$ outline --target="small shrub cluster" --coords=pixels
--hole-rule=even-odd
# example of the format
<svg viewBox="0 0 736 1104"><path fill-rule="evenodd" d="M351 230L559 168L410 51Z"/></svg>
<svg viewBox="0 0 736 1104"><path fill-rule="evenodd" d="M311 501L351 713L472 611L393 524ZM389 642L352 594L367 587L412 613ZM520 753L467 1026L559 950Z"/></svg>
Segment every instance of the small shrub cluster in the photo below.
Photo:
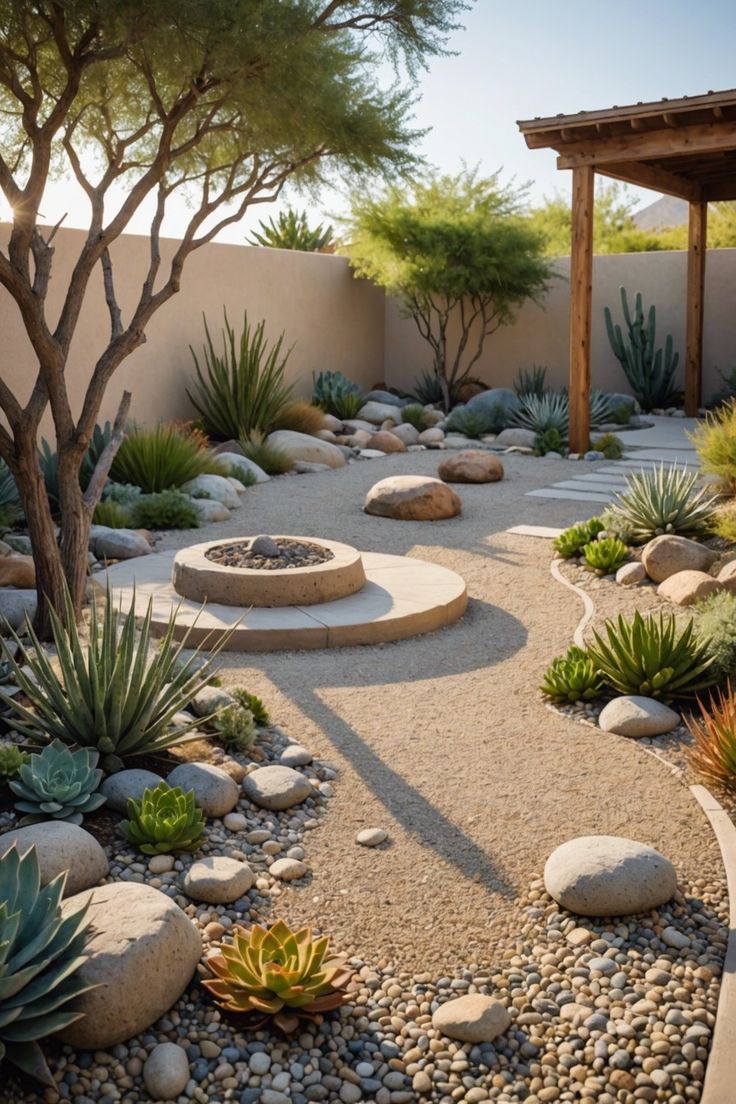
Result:
<svg viewBox="0 0 736 1104"><path fill-rule="evenodd" d="M273 445L267 443L263 434L255 432L240 440L240 445L246 457L261 468L266 474L273 475L284 474L292 469L293 462L286 452Z"/></svg>
<svg viewBox="0 0 736 1104"><path fill-rule="evenodd" d="M709 653L713 659L715 668L719 675L733 677L736 673L736 597L726 590L711 595L696 604L694 611L695 623L698 636L707 642Z"/></svg>
<svg viewBox="0 0 736 1104"><path fill-rule="evenodd" d="M137 500L133 508L132 517L134 527L155 530L184 530L199 527L199 516L196 507L187 495L177 490L167 490L161 492L143 495Z"/></svg>
<svg viewBox="0 0 736 1104"><path fill-rule="evenodd" d="M402 421L411 424L418 432L422 432L427 427L426 420L426 412L423 406L417 403L410 403L403 407L401 413Z"/></svg>
<svg viewBox="0 0 736 1104"><path fill-rule="evenodd" d="M594 517L586 521L578 523L565 530L556 538L552 542L552 548L562 559L569 559L581 552L584 547L597 538L598 534L604 531L606 527L600 517Z"/></svg>
<svg viewBox="0 0 736 1104"><path fill-rule="evenodd" d="M623 454L623 443L619 437L612 433L605 433L596 438L591 447L602 453L607 460L618 460L622 458Z"/></svg>
<svg viewBox="0 0 736 1104"><path fill-rule="evenodd" d="M708 414L705 420L698 423L690 437L698 453L702 468L707 472L717 477L723 489L729 493L736 493L736 399L731 399L714 412Z"/></svg>
<svg viewBox="0 0 736 1104"><path fill-rule="evenodd" d="M359 386L348 379L342 372L325 370L321 372L314 378L313 385L312 402L326 412L343 421L355 418L363 404L363 395Z"/></svg>

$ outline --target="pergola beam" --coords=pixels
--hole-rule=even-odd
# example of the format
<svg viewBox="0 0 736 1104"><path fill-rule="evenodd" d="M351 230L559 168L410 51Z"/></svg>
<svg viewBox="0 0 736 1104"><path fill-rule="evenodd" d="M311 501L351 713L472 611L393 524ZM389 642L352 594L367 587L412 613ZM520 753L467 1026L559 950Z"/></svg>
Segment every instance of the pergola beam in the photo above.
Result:
<svg viewBox="0 0 736 1104"><path fill-rule="evenodd" d="M695 157L701 154L736 150L736 122L728 122L683 126L649 132L631 131L615 137L582 139L578 142L558 143L548 135L545 142L539 135L539 139L543 146L556 148L560 156L558 168L573 168L588 164L596 167L607 163L636 161L671 157L683 154Z"/></svg>
<svg viewBox="0 0 736 1104"><path fill-rule="evenodd" d="M571 451L585 453L589 447L590 410L589 406L591 367L592 279L594 192L594 169L588 165L573 169L571 264L570 277L571 293L570 334L569 423L569 445Z"/></svg>
<svg viewBox="0 0 736 1104"><path fill-rule="evenodd" d="M614 165L597 165L596 170L599 174L628 183L649 188L693 202L699 202L702 197L702 187L695 182L656 167L636 162L621 162ZM558 168L569 167L561 163L566 159L558 157Z"/></svg>

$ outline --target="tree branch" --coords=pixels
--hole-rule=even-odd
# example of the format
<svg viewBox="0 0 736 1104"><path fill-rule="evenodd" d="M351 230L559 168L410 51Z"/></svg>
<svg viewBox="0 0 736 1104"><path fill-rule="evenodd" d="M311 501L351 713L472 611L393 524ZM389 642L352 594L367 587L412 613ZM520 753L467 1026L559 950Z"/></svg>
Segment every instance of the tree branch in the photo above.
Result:
<svg viewBox="0 0 736 1104"><path fill-rule="evenodd" d="M84 504L91 511L99 500L115 456L125 436L125 431L131 400L131 392L124 391L114 420L111 437L101 452L83 497Z"/></svg>

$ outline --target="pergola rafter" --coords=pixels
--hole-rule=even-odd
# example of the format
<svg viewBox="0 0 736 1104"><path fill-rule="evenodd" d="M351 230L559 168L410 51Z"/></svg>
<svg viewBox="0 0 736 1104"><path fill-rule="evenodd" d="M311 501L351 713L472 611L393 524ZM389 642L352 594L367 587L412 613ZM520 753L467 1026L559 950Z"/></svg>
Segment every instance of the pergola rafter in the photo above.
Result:
<svg viewBox="0 0 736 1104"><path fill-rule="evenodd" d="M685 408L687 415L696 415L701 399L704 282L708 202L736 199L736 89L701 95L517 122L529 149L553 148L558 153L557 168L573 170L571 273L570 372L570 446L575 452L587 449L589 442L589 409L594 187L595 173L685 199L689 204L685 377Z"/></svg>

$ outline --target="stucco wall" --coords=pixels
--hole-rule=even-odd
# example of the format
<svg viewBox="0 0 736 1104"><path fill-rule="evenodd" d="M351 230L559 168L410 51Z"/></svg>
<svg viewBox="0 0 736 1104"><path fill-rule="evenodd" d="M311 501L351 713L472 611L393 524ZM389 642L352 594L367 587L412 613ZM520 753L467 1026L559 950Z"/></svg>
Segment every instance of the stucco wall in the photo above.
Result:
<svg viewBox="0 0 736 1104"><path fill-rule="evenodd" d="M346 260L332 256L214 243L192 254L185 267L180 292L159 310L147 329L147 342L120 367L108 390L100 420L113 416L123 388L133 391L132 416L142 421L193 416L185 390L194 373L189 344L200 354L204 336L202 313L206 313L210 330L218 346L224 307L237 333L246 307L251 321L266 319L266 334L274 339L285 329L285 345L294 345L287 372L301 395L310 393L313 370L340 369L367 389L383 376L384 340L384 295L365 281L353 279ZM75 410L80 409L84 387L96 358L109 340L110 325L100 276L96 275L80 318L69 360L68 379ZM15 305L6 291L0 287L0 374L23 400L28 396L36 373L34 358ZM147 265L148 240L131 234L120 239L112 251L116 287L125 320L129 318ZM49 293L50 318L55 319L72 265L84 239L81 231L61 230L55 240L54 272ZM164 261L176 244L166 240L161 247ZM48 434L51 421L47 418L41 430Z"/></svg>
<svg viewBox="0 0 736 1104"><path fill-rule="evenodd" d="M621 320L619 286L628 288L630 303L636 290L642 291L645 307L656 303L658 343L663 343L669 331L680 354L680 376L682 380L685 344L686 255L683 251L595 256L593 268L593 294L592 373L594 385L607 390L627 391L626 380L610 348L604 325L604 306L610 305L615 319ZM535 364L547 366L547 381L556 387L567 383L569 339L569 258L555 262L556 275L542 308L528 303L520 312L514 324L497 330L488 340L473 373L491 386L510 386L518 370ZM716 368L726 371L736 364L736 249L710 251L707 256L704 337L704 397L708 397L720 384ZM431 350L420 338L412 321L401 317L395 303L388 302L386 314L386 377L391 384L409 389L414 378L431 363Z"/></svg>

